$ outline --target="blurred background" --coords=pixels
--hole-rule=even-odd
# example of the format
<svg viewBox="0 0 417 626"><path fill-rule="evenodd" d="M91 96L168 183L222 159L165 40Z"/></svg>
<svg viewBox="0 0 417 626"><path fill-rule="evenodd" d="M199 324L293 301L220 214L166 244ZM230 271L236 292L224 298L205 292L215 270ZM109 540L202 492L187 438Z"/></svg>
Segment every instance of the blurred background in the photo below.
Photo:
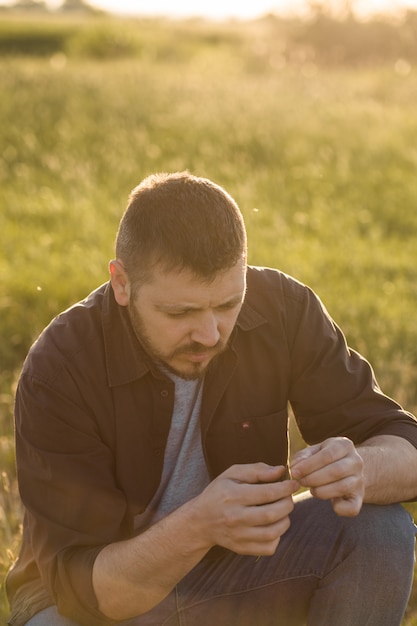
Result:
<svg viewBox="0 0 417 626"><path fill-rule="evenodd" d="M21 512L16 483L13 432L13 399L20 370L28 348L51 318L107 280L107 263L112 256L115 234L131 188L151 172L183 170L209 177L225 187L240 205L248 228L250 263L278 267L313 287L346 335L349 344L370 359L382 389L414 414L417 407L417 2L356 1L310 2L164 2L20 0L0 3L0 580L0 623L6 623L7 609L3 579L18 550L21 530ZM417 592L414 588L404 625L417 626ZM303 445L294 424L290 425L293 449ZM414 514L415 504L405 505Z"/></svg>

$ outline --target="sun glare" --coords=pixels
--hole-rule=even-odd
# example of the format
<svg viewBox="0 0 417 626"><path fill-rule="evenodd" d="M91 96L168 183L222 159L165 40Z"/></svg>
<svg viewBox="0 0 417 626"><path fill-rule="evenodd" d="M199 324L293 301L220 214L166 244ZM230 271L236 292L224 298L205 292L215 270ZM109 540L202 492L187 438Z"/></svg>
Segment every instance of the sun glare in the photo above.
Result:
<svg viewBox="0 0 417 626"><path fill-rule="evenodd" d="M228 18L251 19L270 12L295 15L306 14L311 3L307 0L253 0L245 2L241 0L211 0L197 3L193 0L154 0L150 4L149 0L89 0L91 5L106 10L124 14L163 15L171 17L184 17L199 16L214 19L224 19ZM324 5L337 11L350 4L357 15L364 16L377 13L396 13L408 8L417 10L417 0L351 0L349 4L346 0L327 0ZM55 4L59 4L61 0L52 0Z"/></svg>
<svg viewBox="0 0 417 626"><path fill-rule="evenodd" d="M233 17L244 19L250 19L267 13L294 14L302 14L307 11L310 4L307 0L253 0L249 2L243 2L239 0L214 0L210 2L196 2L192 0L155 0L151 3L147 0L138 2L131 0L92 0L91 4L107 10L126 13L164 15L178 17L200 16L215 19L221 19ZM409 8L417 9L417 0L402 1L398 0L351 0L351 6L358 15L363 15L379 13L394 13ZM349 3L339 0L328 0L324 4L330 7L336 11L345 7Z"/></svg>
<svg viewBox="0 0 417 626"><path fill-rule="evenodd" d="M197 3L193 0L142 0L84 0L90 5L96 8L115 13L127 15L143 15L164 16L177 18L192 17L200 17L217 20L233 18L240 19L251 19L270 13L274 13L286 16L302 16L307 14L311 6L321 2L313 3L309 0L249 0L245 2L241 0L206 0ZM343 11L350 6L358 17L363 17L378 14L398 14L408 9L417 10L417 0L320 0L326 8L336 12ZM52 9L58 8L65 0L45 0L46 5ZM0 0L0 6L10 6L14 4L15 0Z"/></svg>

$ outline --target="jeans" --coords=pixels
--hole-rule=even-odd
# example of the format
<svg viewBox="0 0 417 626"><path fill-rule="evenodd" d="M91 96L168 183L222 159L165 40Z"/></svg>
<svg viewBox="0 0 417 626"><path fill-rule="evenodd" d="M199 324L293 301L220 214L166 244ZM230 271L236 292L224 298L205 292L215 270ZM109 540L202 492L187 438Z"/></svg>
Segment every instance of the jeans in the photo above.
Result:
<svg viewBox="0 0 417 626"><path fill-rule="evenodd" d="M364 505L360 514L353 518L338 517L333 511L329 502L323 502L305 494L298 498L292 515L290 528L281 539L275 555L271 557L240 556L220 548L214 548L175 588L163 601L150 611L138 617L119 622L125 626L292 626L400 626L407 604L413 580L415 527L409 514L399 505L380 506ZM80 626L74 622L58 615L55 607L49 607L32 618L25 626Z"/></svg>

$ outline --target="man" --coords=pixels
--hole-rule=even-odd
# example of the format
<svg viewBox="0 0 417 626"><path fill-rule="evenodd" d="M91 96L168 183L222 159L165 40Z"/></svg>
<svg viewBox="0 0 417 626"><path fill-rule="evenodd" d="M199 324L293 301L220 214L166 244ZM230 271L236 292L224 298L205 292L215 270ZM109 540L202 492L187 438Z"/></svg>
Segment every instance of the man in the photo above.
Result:
<svg viewBox="0 0 417 626"><path fill-rule="evenodd" d="M22 553L7 579L13 626L94 626L121 622L130 626L188 624L229 626L356 625L393 626L401 623L412 584L415 528L408 513L397 503L417 497L417 426L415 418L379 390L368 362L347 346L344 337L311 289L276 270L246 266L246 232L237 204L220 186L187 173L149 176L132 192L116 238L116 260L110 261L110 282L55 319L32 347L23 369L16 398L16 444L19 485L25 513ZM307 447L287 463L287 407L290 402Z"/></svg>

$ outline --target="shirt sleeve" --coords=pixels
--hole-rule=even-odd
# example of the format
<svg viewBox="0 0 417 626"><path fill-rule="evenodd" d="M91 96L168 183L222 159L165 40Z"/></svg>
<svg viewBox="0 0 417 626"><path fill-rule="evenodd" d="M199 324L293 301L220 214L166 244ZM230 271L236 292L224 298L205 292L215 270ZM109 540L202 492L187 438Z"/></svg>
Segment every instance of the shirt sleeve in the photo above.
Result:
<svg viewBox="0 0 417 626"><path fill-rule="evenodd" d="M69 374L61 371L60 389L64 388L69 391L65 395L46 382L28 374L22 374L16 397L16 448L18 475L21 498L26 510L26 516L32 550L42 581L61 613L84 625L93 626L114 623L99 612L92 582L92 570L95 558L104 545L123 538L126 508L125 497L115 483L112 454L97 432L96 422L77 398L77 389Z"/></svg>
<svg viewBox="0 0 417 626"><path fill-rule="evenodd" d="M320 300L309 288L305 287L303 295L299 302L298 313L290 320L292 345L292 383L290 393L290 401L302 435L307 443L314 444L332 436L346 436L356 444L360 443L373 436L385 434L400 436L406 439L417 448L417 423L415 417L381 391L369 362L357 352L348 347L345 337L340 329L331 318Z"/></svg>

